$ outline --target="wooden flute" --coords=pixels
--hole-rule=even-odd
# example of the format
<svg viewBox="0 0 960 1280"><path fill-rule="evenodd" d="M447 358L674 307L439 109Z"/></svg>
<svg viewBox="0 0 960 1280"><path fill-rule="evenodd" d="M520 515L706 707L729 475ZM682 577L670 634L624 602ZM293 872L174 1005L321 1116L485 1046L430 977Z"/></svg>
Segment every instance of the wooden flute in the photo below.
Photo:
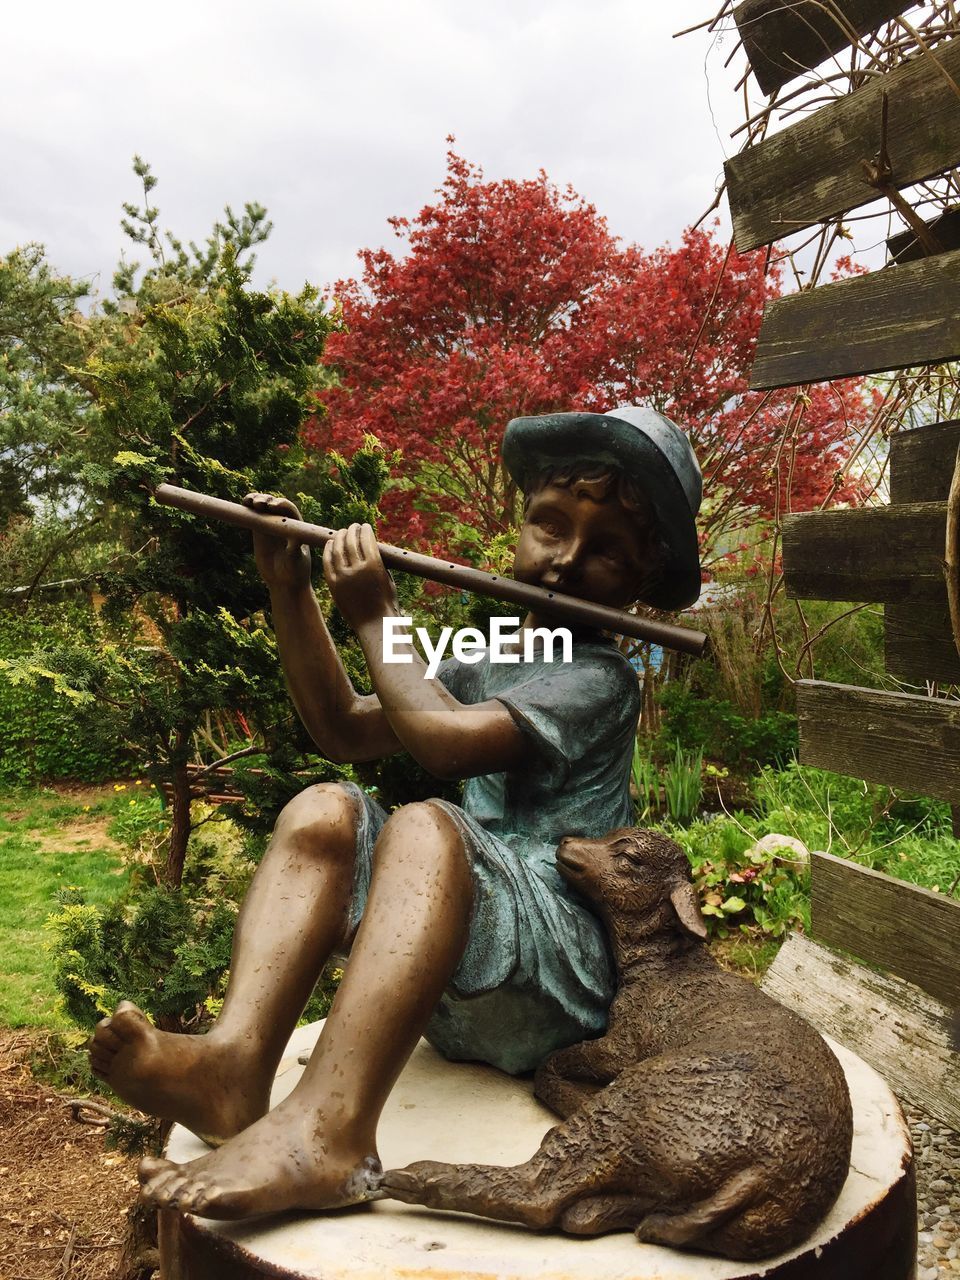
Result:
<svg viewBox="0 0 960 1280"><path fill-rule="evenodd" d="M385 566L455 588L514 604L563 622L582 625L645 641L680 652L701 656L708 642L705 633L654 620L520 582L508 577L442 560L388 544L377 543ZM313 547L321 547L335 534L335 530L292 518L260 514L243 505L165 483L153 490L157 502L206 518L210 518L278 538L291 539Z"/></svg>

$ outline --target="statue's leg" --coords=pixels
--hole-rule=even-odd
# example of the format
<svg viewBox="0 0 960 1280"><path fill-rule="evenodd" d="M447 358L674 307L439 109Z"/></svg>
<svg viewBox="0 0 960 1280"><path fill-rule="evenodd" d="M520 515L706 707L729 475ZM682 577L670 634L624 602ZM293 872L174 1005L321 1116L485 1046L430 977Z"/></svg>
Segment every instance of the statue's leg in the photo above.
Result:
<svg viewBox="0 0 960 1280"><path fill-rule="evenodd" d="M557 1176L557 1170L548 1168L536 1155L524 1164L510 1167L472 1164L457 1165L431 1161L420 1161L398 1170L389 1170L383 1177L382 1188L392 1197L407 1203L474 1214L498 1220L519 1223L535 1229L544 1229L558 1223L564 1206L577 1191L568 1185L568 1179ZM576 1178L582 1176L578 1168Z"/></svg>
<svg viewBox="0 0 960 1280"><path fill-rule="evenodd" d="M736 1246L744 1244L738 1233L723 1233L725 1227L764 1197L768 1173L758 1165L735 1173L711 1196L697 1204L673 1212L663 1211L650 1213L637 1225L636 1234L640 1241L676 1247L702 1248L706 1251L745 1257L751 1256L750 1252L738 1252ZM724 1239L725 1234L733 1235L733 1239Z"/></svg>
<svg viewBox="0 0 960 1280"><path fill-rule="evenodd" d="M567 1118L579 1110L605 1086L597 1084L564 1079L558 1075L546 1075L541 1076L538 1071L535 1093L536 1097L560 1117Z"/></svg>
<svg viewBox="0 0 960 1280"><path fill-rule="evenodd" d="M295 1208L316 1209L338 1206L367 1198L380 1183L375 1131L383 1104L454 971L466 943L473 896L472 874L458 829L444 810L428 803L407 806L389 818L377 842L370 893L341 986L307 1068L293 1092L271 1112L211 1154L183 1166L154 1160L141 1163L141 1180L147 1201L213 1217L234 1218Z"/></svg>
<svg viewBox="0 0 960 1280"><path fill-rule="evenodd" d="M651 1198L619 1193L611 1193L607 1195L589 1196L576 1202L563 1212L559 1226L566 1233L585 1236L602 1234L608 1232L635 1228L648 1212L652 1202Z"/></svg>
<svg viewBox="0 0 960 1280"><path fill-rule="evenodd" d="M271 1083L282 1051L328 956L343 940L353 876L357 819L355 800L337 784L326 784L306 790L283 809L269 846L248 891L235 929L229 987L220 1017L207 1036L174 1035L155 1030L136 1007L127 1001L97 1026L91 1049L92 1067L122 1098L143 1110L181 1123L213 1141L229 1138L266 1113Z"/></svg>

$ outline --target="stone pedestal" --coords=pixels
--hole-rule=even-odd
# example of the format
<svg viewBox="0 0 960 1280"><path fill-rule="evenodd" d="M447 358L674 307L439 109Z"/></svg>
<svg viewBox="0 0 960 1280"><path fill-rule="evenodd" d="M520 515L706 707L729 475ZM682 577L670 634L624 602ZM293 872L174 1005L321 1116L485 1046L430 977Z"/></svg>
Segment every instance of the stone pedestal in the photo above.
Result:
<svg viewBox="0 0 960 1280"><path fill-rule="evenodd" d="M161 1215L161 1275L164 1280L252 1280L263 1276L300 1280L584 1280L850 1280L911 1280L915 1271L916 1231L915 1187L909 1134L897 1101L877 1074L853 1055L835 1046L847 1076L854 1103L855 1134L849 1178L832 1212L803 1247L762 1263L738 1263L641 1244L627 1231L593 1239L574 1239L386 1201L332 1213L225 1223L169 1212ZM388 1102L380 1128L380 1152L385 1167L398 1167L419 1159L512 1164L528 1159L555 1118L533 1098L531 1085L480 1065L449 1064L421 1041ZM286 1095L299 1077L298 1056L313 1045L319 1030L317 1025L297 1030L277 1074L273 1102ZM177 1127L168 1144L168 1156L180 1163L208 1150L199 1139Z"/></svg>

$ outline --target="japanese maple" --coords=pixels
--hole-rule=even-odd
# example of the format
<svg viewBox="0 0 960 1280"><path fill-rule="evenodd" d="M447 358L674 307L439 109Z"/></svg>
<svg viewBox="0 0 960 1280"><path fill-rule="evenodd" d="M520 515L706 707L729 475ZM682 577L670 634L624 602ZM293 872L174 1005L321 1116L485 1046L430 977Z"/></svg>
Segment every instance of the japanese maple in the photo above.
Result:
<svg viewBox="0 0 960 1280"><path fill-rule="evenodd" d="M860 382L815 387L799 402L792 390L764 396L748 392L748 378L764 303L781 292L780 272L766 269L763 253L740 255L718 243L714 229L685 231L678 246L647 251L619 242L595 208L569 187L558 188L542 170L534 179L487 181L479 168L451 151L439 197L411 219L390 219L402 248L361 250L362 275L333 286L345 326L327 340L325 359L339 377L321 396L324 411L305 428L308 445L351 453L368 433L399 454L396 484L384 495L382 536L410 545L445 544L448 553L468 554L471 535L484 545L516 517L516 495L501 465L499 447L504 425L513 416L578 408L602 412L624 402L650 402L689 431L704 470L707 491L706 538L709 543L778 506L799 510L854 494L853 484L835 481L849 454L852 428L868 409Z"/></svg>

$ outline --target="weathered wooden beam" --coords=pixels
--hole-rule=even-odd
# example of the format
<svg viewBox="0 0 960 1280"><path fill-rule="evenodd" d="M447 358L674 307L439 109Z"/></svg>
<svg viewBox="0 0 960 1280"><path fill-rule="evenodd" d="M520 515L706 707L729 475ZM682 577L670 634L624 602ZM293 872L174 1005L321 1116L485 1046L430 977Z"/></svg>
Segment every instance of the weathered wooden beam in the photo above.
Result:
<svg viewBox="0 0 960 1280"><path fill-rule="evenodd" d="M785 586L788 597L859 602L943 602L946 598L943 568L946 510L944 501L798 514L784 519L782 539Z"/></svg>
<svg viewBox="0 0 960 1280"><path fill-rule="evenodd" d="M771 94L805 70L811 69L861 36L910 8L914 0L745 0L736 7L734 16L756 80L764 94Z"/></svg>
<svg viewBox="0 0 960 1280"><path fill-rule="evenodd" d="M920 686L929 681L943 685L960 684L960 657L952 635L948 608L944 597L943 603L925 602L921 607L914 603L888 602L884 604L884 663L886 671L896 679Z"/></svg>
<svg viewBox="0 0 960 1280"><path fill-rule="evenodd" d="M816 852L811 855L812 938L846 952L869 965L890 971L954 1008L960 1009L960 902L939 893L913 885L829 854Z"/></svg>
<svg viewBox="0 0 960 1280"><path fill-rule="evenodd" d="M960 441L960 420L934 423L894 433L889 438L889 476L891 504L938 502L946 502Z"/></svg>
<svg viewBox="0 0 960 1280"><path fill-rule="evenodd" d="M960 701L932 698L815 681L799 681L796 687L801 763L955 803L960 802Z"/></svg>
<svg viewBox="0 0 960 1280"><path fill-rule="evenodd" d="M946 361L960 356L960 251L954 251L774 300L765 309L750 381L753 389L767 389Z"/></svg>
<svg viewBox="0 0 960 1280"><path fill-rule="evenodd" d="M737 249L745 252L878 199L877 190L866 182L862 163L875 161L881 146L881 97L888 93L887 149L892 167L892 184L900 189L952 167L960 160L960 97L951 81L960 82L960 37L939 44L933 53L921 52L884 76L875 77L856 91L825 106L812 115L728 160L724 166Z"/></svg>
<svg viewBox="0 0 960 1280"><path fill-rule="evenodd" d="M884 1076L898 1095L953 1129L960 1129L960 1046L957 1042L956 1009L944 1004L914 985L899 978L880 974L846 959L796 933L788 938L763 980L763 989L825 1033L857 1054Z"/></svg>
<svg viewBox="0 0 960 1280"><path fill-rule="evenodd" d="M884 605L885 669L897 679L920 685L929 680L945 684L960 684L960 658L952 635L945 591L920 607L909 601L888 600ZM890 437L889 475L891 504L946 500L960 439L960 422L943 422L899 432Z"/></svg>
<svg viewBox="0 0 960 1280"><path fill-rule="evenodd" d="M938 242L942 252L960 249L960 209L952 209L925 224L933 236ZM892 262L905 263L922 259L928 255L912 230L906 230L887 239L887 251Z"/></svg>

